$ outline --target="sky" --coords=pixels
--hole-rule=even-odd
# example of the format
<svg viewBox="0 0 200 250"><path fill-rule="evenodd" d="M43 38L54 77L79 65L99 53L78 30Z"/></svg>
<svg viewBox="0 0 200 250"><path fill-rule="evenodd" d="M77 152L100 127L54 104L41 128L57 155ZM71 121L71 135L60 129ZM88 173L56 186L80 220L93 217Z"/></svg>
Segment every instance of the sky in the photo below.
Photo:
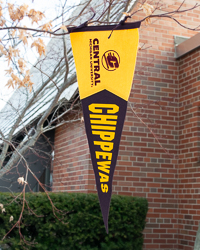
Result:
<svg viewBox="0 0 200 250"><path fill-rule="evenodd" d="M28 5L29 5L30 9L33 8L36 10L40 10L40 11L44 12L48 22L58 15L60 12L59 4L61 7L61 3L64 3L64 0L16 0L9 0L8 3L13 3L18 5L22 5L24 3ZM6 103L6 101L10 98L14 91L14 90L5 86L9 78L5 76L5 69L8 69L8 63L4 61L2 57L0 57L0 110L3 108ZM36 61L37 57L36 56L30 48L26 53L26 58L24 59L29 59L29 60L32 64ZM79 2L81 0L67 0L67 2L68 6L72 6ZM47 39L44 39L45 43L48 43L49 39L45 38ZM28 28L27 19L26 21L26 25ZM2 35L0 31L0 39ZM31 63L30 66L31 68Z"/></svg>

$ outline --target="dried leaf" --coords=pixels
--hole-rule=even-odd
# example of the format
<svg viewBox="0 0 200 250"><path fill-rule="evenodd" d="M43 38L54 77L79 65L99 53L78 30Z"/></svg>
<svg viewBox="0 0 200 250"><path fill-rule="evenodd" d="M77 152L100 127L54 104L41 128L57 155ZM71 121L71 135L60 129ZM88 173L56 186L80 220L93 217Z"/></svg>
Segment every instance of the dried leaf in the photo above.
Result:
<svg viewBox="0 0 200 250"><path fill-rule="evenodd" d="M41 26L41 29L47 31L52 31L52 28L51 30L52 26L52 22L51 24L52 21L49 21L49 22Z"/></svg>
<svg viewBox="0 0 200 250"><path fill-rule="evenodd" d="M19 9L18 9L22 17L23 16L24 17L27 13L28 9L28 5L24 4L20 6Z"/></svg>
<svg viewBox="0 0 200 250"><path fill-rule="evenodd" d="M28 16L32 21L32 25L35 21L35 23L38 23L38 21L41 21L45 16L42 12L38 11L36 11L33 9L31 9L28 14Z"/></svg>
<svg viewBox="0 0 200 250"><path fill-rule="evenodd" d="M153 12L154 11L154 7L151 5L145 2L141 7L142 10L143 8L143 12L144 12L146 16L150 16Z"/></svg>
<svg viewBox="0 0 200 250"><path fill-rule="evenodd" d="M14 83L12 79L9 79L6 85L9 89L11 87L14 88Z"/></svg>
<svg viewBox="0 0 200 250"><path fill-rule="evenodd" d="M28 43L27 38L28 34L27 36L27 31L25 30L19 30L19 39L23 41L24 45L27 45ZM26 28L25 25L24 27Z"/></svg>
<svg viewBox="0 0 200 250"><path fill-rule="evenodd" d="M18 76L13 73L12 72L11 76L13 80L15 83L15 85L18 85L21 80L18 78Z"/></svg>
<svg viewBox="0 0 200 250"><path fill-rule="evenodd" d="M33 38L33 37L31 33L27 32L27 34L28 38L34 39Z"/></svg>
<svg viewBox="0 0 200 250"><path fill-rule="evenodd" d="M30 76L31 78L30 73L28 69L26 72L26 74L24 78L25 79L23 79L21 84L23 85L18 87L20 87L24 86L29 88L29 92L33 91L32 90L32 87L34 83L31 81Z"/></svg>
<svg viewBox="0 0 200 250"><path fill-rule="evenodd" d="M9 74L10 75L13 71L13 69L11 68L7 69L9 70L4 70L6 71L6 75Z"/></svg>
<svg viewBox="0 0 200 250"><path fill-rule="evenodd" d="M14 8L14 4L12 4L8 3L8 7L9 15L12 21L16 21L15 13Z"/></svg>
<svg viewBox="0 0 200 250"><path fill-rule="evenodd" d="M4 51L4 47L1 43L0 45L0 52L1 50L2 54L7 55L7 53L5 49Z"/></svg>
<svg viewBox="0 0 200 250"><path fill-rule="evenodd" d="M9 46L8 50L10 55L15 57L19 56L19 49L14 49L13 47Z"/></svg>
<svg viewBox="0 0 200 250"><path fill-rule="evenodd" d="M16 20L18 21L22 20L27 13L28 9L28 5L24 4L19 7L15 9L14 8L14 4L12 4L8 3L8 7L9 15L11 19L11 20L15 22Z"/></svg>
<svg viewBox="0 0 200 250"><path fill-rule="evenodd" d="M3 27L6 22L6 20L2 18L0 18L0 26Z"/></svg>
<svg viewBox="0 0 200 250"><path fill-rule="evenodd" d="M59 28L65 30L67 33L68 31L68 30L65 25L63 25Z"/></svg>
<svg viewBox="0 0 200 250"><path fill-rule="evenodd" d="M37 51L38 52L41 57L43 53L45 56L46 50L45 49L45 45L42 39L40 37L39 39L33 42L31 46L31 48L34 47L36 47Z"/></svg>
<svg viewBox="0 0 200 250"><path fill-rule="evenodd" d="M15 36L16 30L13 30L11 34L13 38Z"/></svg>
<svg viewBox="0 0 200 250"><path fill-rule="evenodd" d="M131 14L126 12L121 12L126 16L132 17L131 16Z"/></svg>
<svg viewBox="0 0 200 250"><path fill-rule="evenodd" d="M147 25L151 24L151 20L148 16L145 20L145 24Z"/></svg>
<svg viewBox="0 0 200 250"><path fill-rule="evenodd" d="M3 11L1 4L4 2L0 1L0 18L3 14L2 9Z"/></svg>
<svg viewBox="0 0 200 250"><path fill-rule="evenodd" d="M24 72L26 66L26 62L21 58L18 59L18 64L21 72Z"/></svg>
<svg viewBox="0 0 200 250"><path fill-rule="evenodd" d="M24 177L19 177L17 181L19 182L17 183L24 185L22 184L27 183L24 179Z"/></svg>

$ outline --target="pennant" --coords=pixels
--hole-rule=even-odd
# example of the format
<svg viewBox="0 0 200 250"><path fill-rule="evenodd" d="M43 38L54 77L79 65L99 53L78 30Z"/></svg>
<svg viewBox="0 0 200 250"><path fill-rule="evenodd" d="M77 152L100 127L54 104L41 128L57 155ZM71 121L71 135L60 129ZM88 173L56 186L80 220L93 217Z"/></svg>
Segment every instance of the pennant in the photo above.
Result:
<svg viewBox="0 0 200 250"><path fill-rule="evenodd" d="M112 191L112 182L118 154L121 135L125 118L127 106L127 102L130 94L136 61L139 39L139 32L140 22L134 23L125 23L116 26L112 25L106 26L94 26L75 28L69 29L72 48L77 74L80 98L81 98L86 131L91 155L100 205L104 223L107 232L108 234L108 220L110 203Z"/></svg>

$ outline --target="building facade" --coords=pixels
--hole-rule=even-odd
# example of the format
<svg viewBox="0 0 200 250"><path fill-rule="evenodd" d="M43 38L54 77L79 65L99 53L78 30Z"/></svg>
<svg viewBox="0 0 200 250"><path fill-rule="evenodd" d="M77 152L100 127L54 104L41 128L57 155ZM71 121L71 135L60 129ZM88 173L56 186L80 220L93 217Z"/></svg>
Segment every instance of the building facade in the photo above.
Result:
<svg viewBox="0 0 200 250"><path fill-rule="evenodd" d="M140 33L140 41L142 49L138 53L136 68L134 79L121 140L119 154L113 181L113 194L147 197L149 204L146 228L144 232L144 249L189 250L193 249L200 218L200 159L199 155L200 137L200 112L199 108L200 102L200 44L195 36L197 32L184 28L169 18L155 18L150 25L141 24ZM55 151L53 167L53 192L83 192L87 193L96 192L95 182L85 130L83 121L59 126L55 132ZM199 25L200 9L196 9L183 13L177 17L180 22L189 27L195 27ZM180 39L192 38L197 40L197 46L186 47L182 54L177 54L184 42L178 45L177 35ZM169 11L179 7L181 1L167 1ZM182 9L191 8L197 2L192 0L182 5ZM140 11L130 21L141 20L144 16Z"/></svg>

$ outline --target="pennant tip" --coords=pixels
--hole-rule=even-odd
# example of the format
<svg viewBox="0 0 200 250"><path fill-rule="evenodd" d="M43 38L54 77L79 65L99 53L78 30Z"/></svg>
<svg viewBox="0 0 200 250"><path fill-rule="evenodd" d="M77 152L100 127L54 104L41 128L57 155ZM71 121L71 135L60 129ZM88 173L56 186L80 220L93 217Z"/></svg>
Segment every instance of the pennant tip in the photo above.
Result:
<svg viewBox="0 0 200 250"><path fill-rule="evenodd" d="M104 224L106 231L107 235L109 233L108 224L108 219L106 220L104 220Z"/></svg>
<svg viewBox="0 0 200 250"><path fill-rule="evenodd" d="M108 234L109 233L108 224L105 224L106 233Z"/></svg>

